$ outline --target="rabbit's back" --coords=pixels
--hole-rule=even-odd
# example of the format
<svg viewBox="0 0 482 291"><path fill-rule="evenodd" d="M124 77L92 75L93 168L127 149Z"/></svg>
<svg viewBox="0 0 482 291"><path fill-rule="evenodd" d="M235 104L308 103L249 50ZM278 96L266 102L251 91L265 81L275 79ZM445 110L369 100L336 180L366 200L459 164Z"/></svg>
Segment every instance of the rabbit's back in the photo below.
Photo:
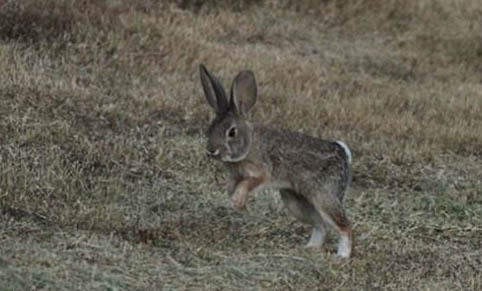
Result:
<svg viewBox="0 0 482 291"><path fill-rule="evenodd" d="M329 188L328 191L334 191L341 202L343 199L344 193L351 181L351 167L350 163L351 155L345 144L340 142L325 140L300 133L287 130L270 128L259 125L254 127L256 143L259 148L264 164L268 168L273 180L285 184L287 180L293 187L303 193L312 193L311 189Z"/></svg>

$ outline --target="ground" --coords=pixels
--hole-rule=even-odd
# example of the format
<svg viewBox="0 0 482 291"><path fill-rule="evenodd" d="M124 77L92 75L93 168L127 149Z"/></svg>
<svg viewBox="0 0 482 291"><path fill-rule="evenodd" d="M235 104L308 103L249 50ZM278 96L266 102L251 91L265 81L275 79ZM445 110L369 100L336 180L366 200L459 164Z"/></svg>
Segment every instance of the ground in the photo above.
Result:
<svg viewBox="0 0 482 291"><path fill-rule="evenodd" d="M482 68L482 2L475 0L357 0L291 1L287 0L201 1L106 0L102 1L46 0L0 1L0 290L434 290L482 290ZM325 138L345 141L353 151L354 182L346 200L347 215L353 222L356 242L355 255L347 261L335 257L336 237L332 234L324 250L303 249L311 230L286 212L277 193L266 189L251 196L248 213L232 212L224 186L226 174L222 165L205 157L205 132L212 116L203 95L199 77L199 63L205 64L227 87L240 69L254 70L258 83L259 100L252 118L275 127L283 127Z"/></svg>

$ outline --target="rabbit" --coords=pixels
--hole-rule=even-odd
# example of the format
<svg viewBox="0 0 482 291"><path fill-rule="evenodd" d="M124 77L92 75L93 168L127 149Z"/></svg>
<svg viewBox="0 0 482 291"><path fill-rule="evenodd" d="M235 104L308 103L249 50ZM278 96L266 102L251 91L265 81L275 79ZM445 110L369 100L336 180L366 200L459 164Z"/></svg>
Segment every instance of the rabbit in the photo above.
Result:
<svg viewBox="0 0 482 291"><path fill-rule="evenodd" d="M340 237L337 248L337 255L343 258L349 258L352 253L352 228L344 209L344 196L351 182L351 173L352 153L344 142L324 140L296 132L280 129L275 129L250 122L248 116L257 99L257 87L254 73L250 71L241 71L235 78L228 98L222 84L201 63L200 68L200 79L206 99L216 115L207 132L207 155L226 164L231 173L231 180L228 184L228 193L231 198L232 207L236 210L245 210L248 194L260 186L270 186L278 190L285 206L297 219L313 227L311 235L306 247L311 248L321 247L325 241L328 225L338 231Z"/></svg>

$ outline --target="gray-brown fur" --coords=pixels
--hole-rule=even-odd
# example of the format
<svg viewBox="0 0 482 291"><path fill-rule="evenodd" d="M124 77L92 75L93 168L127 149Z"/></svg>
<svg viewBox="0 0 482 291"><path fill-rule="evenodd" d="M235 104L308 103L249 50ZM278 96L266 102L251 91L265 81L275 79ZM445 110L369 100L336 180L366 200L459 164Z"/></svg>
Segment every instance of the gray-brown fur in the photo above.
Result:
<svg viewBox="0 0 482 291"><path fill-rule="evenodd" d="M350 223L346 216L343 205L344 196L351 180L351 155L347 147L337 142L324 140L303 134L286 130L269 128L264 126L249 123L248 116L257 99L257 90L254 75L251 71L241 71L233 82L229 100L219 81L201 65L201 80L206 97L216 115L208 130L208 141L207 150L209 155L226 163L232 174L232 179L227 185L234 209L244 210L250 192L262 185L267 185L279 190L283 201L287 208L301 221L313 225L313 231L308 247L318 247L323 244L326 233L326 226L330 225L340 233L339 256L350 257L352 246L352 236Z"/></svg>
<svg viewBox="0 0 482 291"><path fill-rule="evenodd" d="M303 192L310 196L310 189L314 189L331 185L334 187L334 191L340 203L343 203L345 191L349 185L351 180L351 169L344 151L337 143L290 131L257 126L254 131L255 137L260 139L260 143L253 143L260 146L260 152L262 153L263 161L269 168L273 176L285 181L290 181L293 187L296 192ZM284 165L289 164L288 168ZM303 188L309 188L304 191Z"/></svg>

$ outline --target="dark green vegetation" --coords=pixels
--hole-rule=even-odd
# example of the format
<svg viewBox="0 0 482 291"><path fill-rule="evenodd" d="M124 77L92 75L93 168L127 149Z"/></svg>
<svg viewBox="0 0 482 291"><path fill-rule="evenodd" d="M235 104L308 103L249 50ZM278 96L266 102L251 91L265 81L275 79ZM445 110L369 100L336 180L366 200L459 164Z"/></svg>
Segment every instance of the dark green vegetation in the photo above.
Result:
<svg viewBox="0 0 482 291"><path fill-rule="evenodd" d="M304 289L383 290L482 290L482 25L482 3L478 0L431 0L223 1L123 1L24 0L0 2L0 290L300 290ZM284 210L277 193L266 191L255 194L247 214L233 214L224 190L224 168L204 156L204 134L211 117L199 83L198 66L202 61L228 85L241 68L256 71L260 97L253 118L274 125L347 142L354 151L354 182L347 200L348 215L353 220L356 239L355 258L339 262L333 254L335 240L330 240L324 251L303 250L310 229L300 224Z"/></svg>

